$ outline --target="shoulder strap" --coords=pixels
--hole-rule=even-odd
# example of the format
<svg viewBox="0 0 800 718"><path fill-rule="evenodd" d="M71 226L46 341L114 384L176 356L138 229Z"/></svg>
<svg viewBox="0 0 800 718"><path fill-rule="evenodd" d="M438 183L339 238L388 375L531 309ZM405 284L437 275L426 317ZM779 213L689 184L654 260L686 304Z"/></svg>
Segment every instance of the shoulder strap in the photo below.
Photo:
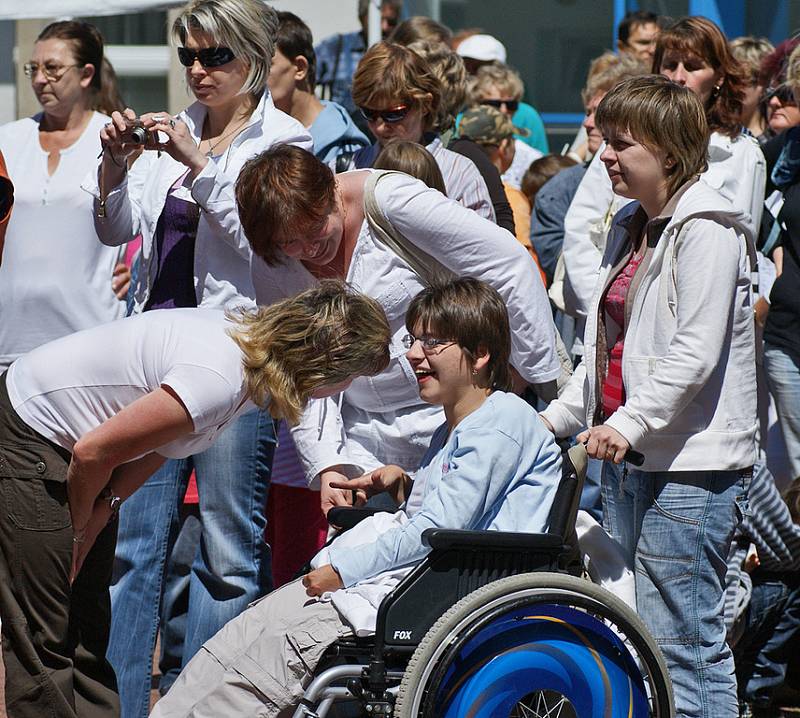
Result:
<svg viewBox="0 0 800 718"><path fill-rule="evenodd" d="M370 173L364 188L364 206L365 216L373 232L380 242L384 244L408 264L427 286L447 281L457 275L403 235L389 222L378 203L375 194L376 185L384 177L390 174L403 174L389 170L376 170Z"/></svg>

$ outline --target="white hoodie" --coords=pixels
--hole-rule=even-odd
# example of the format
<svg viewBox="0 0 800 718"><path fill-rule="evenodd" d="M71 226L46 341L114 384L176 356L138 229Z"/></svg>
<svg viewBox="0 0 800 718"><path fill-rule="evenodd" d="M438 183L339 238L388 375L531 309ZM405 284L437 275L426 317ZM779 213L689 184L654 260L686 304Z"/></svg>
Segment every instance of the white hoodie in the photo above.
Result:
<svg viewBox="0 0 800 718"><path fill-rule="evenodd" d="M682 194L652 253L650 263L635 294L626 331L622 367L626 398L625 403L604 422L619 431L645 457L644 471L734 470L751 466L755 459L756 411L756 389L751 288L752 235L748 213L735 210L727 200L705 183L695 182ZM543 412L559 436L568 435L591 423L598 403L596 374L598 318L601 298L613 266L630 247L626 226L638 205L625 206L614 218L587 321L584 360L560 397Z"/></svg>

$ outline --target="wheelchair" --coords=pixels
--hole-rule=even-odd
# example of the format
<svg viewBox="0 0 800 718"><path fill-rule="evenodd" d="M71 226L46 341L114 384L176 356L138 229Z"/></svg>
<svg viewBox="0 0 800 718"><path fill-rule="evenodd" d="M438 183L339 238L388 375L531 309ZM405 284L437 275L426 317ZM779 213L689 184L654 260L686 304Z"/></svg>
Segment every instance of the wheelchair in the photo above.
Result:
<svg viewBox="0 0 800 718"><path fill-rule="evenodd" d="M551 511L549 533L538 534L429 529L422 536L431 551L380 604L375 636L342 639L328 649L292 718L324 718L336 716L367 716L413 718L673 718L672 686L663 657L638 615L613 594L581 577L582 566L574 528L586 464L582 445L563 452L562 474ZM328 513L331 523L346 530L375 510L339 508Z"/></svg>

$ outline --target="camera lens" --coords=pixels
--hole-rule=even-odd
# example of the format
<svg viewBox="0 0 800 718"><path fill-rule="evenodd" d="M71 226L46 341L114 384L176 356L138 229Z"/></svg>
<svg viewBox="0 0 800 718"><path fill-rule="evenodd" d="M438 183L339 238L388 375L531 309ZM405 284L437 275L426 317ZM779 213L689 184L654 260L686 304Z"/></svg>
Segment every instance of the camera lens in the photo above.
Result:
<svg viewBox="0 0 800 718"><path fill-rule="evenodd" d="M147 130L143 127L139 126L132 129L130 134L132 142L139 144L145 144L147 136Z"/></svg>

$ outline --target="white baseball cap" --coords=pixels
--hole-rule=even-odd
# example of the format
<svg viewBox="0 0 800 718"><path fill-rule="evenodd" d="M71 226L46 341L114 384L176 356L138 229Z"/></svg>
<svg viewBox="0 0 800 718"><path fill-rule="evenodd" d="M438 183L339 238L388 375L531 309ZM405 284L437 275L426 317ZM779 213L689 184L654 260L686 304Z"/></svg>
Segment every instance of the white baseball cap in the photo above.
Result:
<svg viewBox="0 0 800 718"><path fill-rule="evenodd" d="M487 62L496 61L505 64L507 56L506 49L502 43L493 36L484 34L477 34L468 37L459 44L456 51L459 56Z"/></svg>

